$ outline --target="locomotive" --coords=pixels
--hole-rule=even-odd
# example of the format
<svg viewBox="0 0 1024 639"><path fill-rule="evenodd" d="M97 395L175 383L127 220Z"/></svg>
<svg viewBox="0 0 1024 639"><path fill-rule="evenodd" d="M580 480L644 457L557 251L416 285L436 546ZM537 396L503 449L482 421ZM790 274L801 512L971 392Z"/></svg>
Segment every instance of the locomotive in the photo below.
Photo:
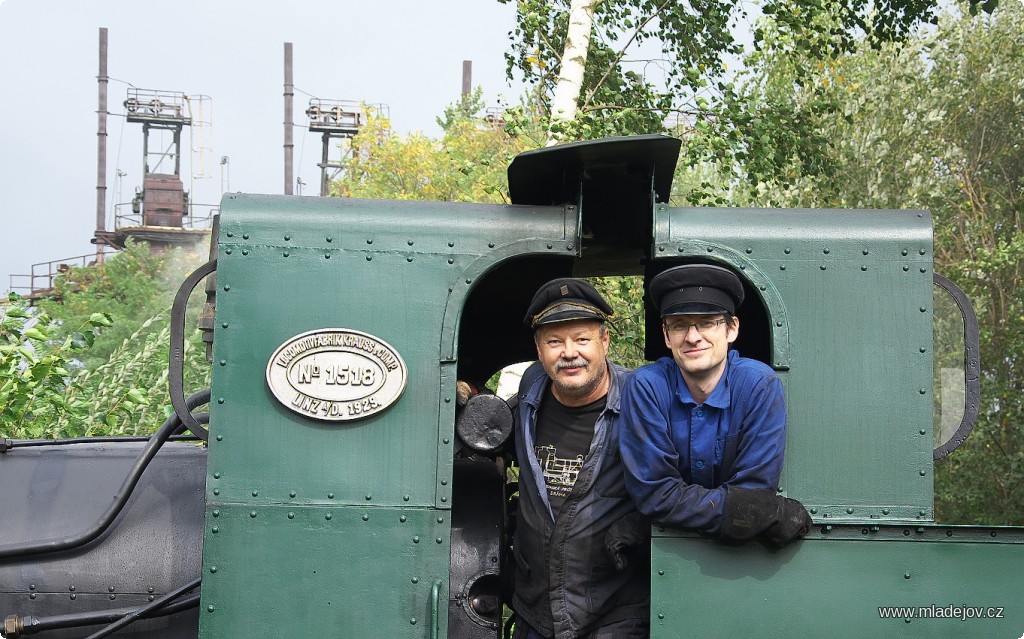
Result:
<svg viewBox="0 0 1024 639"><path fill-rule="evenodd" d="M206 277L209 304L201 322L212 336L212 388L185 398L180 382L171 384L175 415L147 442L110 440L0 443L0 608L4 637L339 637L478 638L501 636L513 485L505 449L512 422L508 404L485 393L467 397L464 381L479 386L508 364L535 359L532 337L520 320L536 288L552 278L621 275L651 277L678 263L709 263L732 269L745 284L739 352L772 365L783 382L790 417L781 492L804 503L815 523L806 538L783 549L732 543L652 523L651 637L1019 636L1024 630L1020 567L1024 554L1024 528L941 525L934 520L933 463L965 441L979 408L977 323L967 297L933 270L932 223L927 211L697 208L667 205L680 142L665 136L635 136L561 145L519 154L508 168L510 205L227 194L222 203L209 264L189 277L175 301L170 379L181 380L182 311L190 290ZM648 306L646 358L663 355L657 314Z"/></svg>

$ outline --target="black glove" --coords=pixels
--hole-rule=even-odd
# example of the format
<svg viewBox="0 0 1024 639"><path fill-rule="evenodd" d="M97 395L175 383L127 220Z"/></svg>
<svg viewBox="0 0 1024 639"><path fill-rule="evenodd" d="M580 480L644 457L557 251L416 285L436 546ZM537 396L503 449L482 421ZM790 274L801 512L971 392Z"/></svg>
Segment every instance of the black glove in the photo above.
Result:
<svg viewBox="0 0 1024 639"><path fill-rule="evenodd" d="M622 571L628 567L629 561L626 551L631 548L647 542L650 538L650 522L638 512L634 512L620 519L610 526L605 536L605 543L606 549L611 557L617 570Z"/></svg>
<svg viewBox="0 0 1024 639"><path fill-rule="evenodd" d="M783 497L768 489L753 489L731 488L727 490L724 508L721 535L729 539L744 540L760 535L775 546L781 547L808 532L812 524L811 519L802 505L796 500Z"/></svg>

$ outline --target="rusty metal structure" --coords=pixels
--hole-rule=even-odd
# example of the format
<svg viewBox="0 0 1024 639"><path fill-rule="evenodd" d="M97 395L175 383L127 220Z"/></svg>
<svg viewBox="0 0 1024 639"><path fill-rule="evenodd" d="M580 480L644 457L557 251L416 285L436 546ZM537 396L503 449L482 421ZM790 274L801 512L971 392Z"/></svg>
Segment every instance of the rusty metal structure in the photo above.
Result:
<svg viewBox="0 0 1024 639"><path fill-rule="evenodd" d="M322 158L318 165L321 169L320 196L328 196L328 187L330 180L334 179L346 168L346 162L352 157L353 149L350 141L368 121L371 114L378 117L389 118L389 107L384 104L369 104L357 101L341 100L327 100L312 98L306 111L309 121L309 130L322 133ZM331 156L332 142L336 140L341 154L332 160Z"/></svg>

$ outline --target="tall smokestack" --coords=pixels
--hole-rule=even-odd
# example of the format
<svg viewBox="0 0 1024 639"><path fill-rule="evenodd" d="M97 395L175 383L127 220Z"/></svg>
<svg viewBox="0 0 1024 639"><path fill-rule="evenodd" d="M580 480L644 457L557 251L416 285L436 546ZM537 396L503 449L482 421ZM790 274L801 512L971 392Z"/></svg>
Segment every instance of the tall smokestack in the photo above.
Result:
<svg viewBox="0 0 1024 639"><path fill-rule="evenodd" d="M462 97L468 97L472 90L472 62L469 60L463 60L462 85Z"/></svg>
<svg viewBox="0 0 1024 639"><path fill-rule="evenodd" d="M107 93L108 85L107 64L108 44L106 28L99 28L99 35L98 108L97 150L96 235L97 239L105 232L106 204L106 176L107 160L106 153L107 131ZM103 244L101 240L96 242L97 248L97 262L102 261L103 251Z"/></svg>
<svg viewBox="0 0 1024 639"><path fill-rule="evenodd" d="M292 196L294 183L293 166L294 145L293 138L293 98L294 94L292 70L293 66L292 43L285 41L284 46L284 167L284 194Z"/></svg>

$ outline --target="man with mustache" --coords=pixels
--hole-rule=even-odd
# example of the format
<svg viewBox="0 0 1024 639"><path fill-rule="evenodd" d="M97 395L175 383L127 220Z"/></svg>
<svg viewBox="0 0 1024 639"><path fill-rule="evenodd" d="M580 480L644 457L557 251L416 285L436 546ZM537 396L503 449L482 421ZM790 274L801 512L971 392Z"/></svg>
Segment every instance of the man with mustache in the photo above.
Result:
<svg viewBox="0 0 1024 639"><path fill-rule="evenodd" d="M512 607L516 614L515 639L628 639L648 637L649 577L648 524L639 516L624 486L618 439L619 393L630 372L607 359L610 338L606 322L614 310L590 284L580 279L560 278L543 285L534 296L524 320L533 330L538 361L523 374L515 414L515 449L520 468L517 525L513 546L516 568Z"/></svg>
<svg viewBox="0 0 1024 639"><path fill-rule="evenodd" d="M648 294L662 316L662 335L672 355L638 369L623 391L621 451L626 471L626 486L643 514L658 522L738 540L760 537L775 546L783 546L807 533L812 521L801 503L778 494L786 434L786 409L781 381L769 365L742 357L729 347L738 337L739 321L734 312L744 299L743 283L732 271L718 266L694 264L671 268L652 278Z"/></svg>

